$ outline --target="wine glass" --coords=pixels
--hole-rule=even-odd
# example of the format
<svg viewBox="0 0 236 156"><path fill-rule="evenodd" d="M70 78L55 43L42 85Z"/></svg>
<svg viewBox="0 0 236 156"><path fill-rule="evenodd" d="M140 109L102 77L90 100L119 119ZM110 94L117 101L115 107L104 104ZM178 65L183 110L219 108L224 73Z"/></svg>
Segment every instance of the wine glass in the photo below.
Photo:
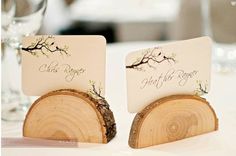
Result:
<svg viewBox="0 0 236 156"><path fill-rule="evenodd" d="M20 121L24 120L26 112L28 109L30 103L30 99L22 93L21 82L21 64L20 66L21 58L20 54L21 42L22 38L26 36L35 35L40 28L45 12L47 4L47 0L21 0L19 1L15 1L15 11L16 11L15 15L11 20L4 28L4 36L2 36L2 41L5 45L3 61L4 65L5 66L3 70L5 70L3 80L5 77L5 83L8 83L8 85L9 95L4 95L8 98L7 103L3 104L5 106L2 110L2 119L9 121ZM2 5L8 1L9 0L3 0Z"/></svg>
<svg viewBox="0 0 236 156"><path fill-rule="evenodd" d="M236 31L235 27L236 21L236 0L227 0L223 1L219 0L202 0L203 26L204 26L205 34L211 36L213 40L213 65L214 69L218 72L225 73L236 72Z"/></svg>
<svg viewBox="0 0 236 156"><path fill-rule="evenodd" d="M6 35L7 29L9 25L12 21L13 18L15 14L16 9L16 5L14 0L2 0L1 3L1 29L2 37L1 35L1 40L3 43L6 37Z"/></svg>
<svg viewBox="0 0 236 156"><path fill-rule="evenodd" d="M6 67L5 58L4 60L6 54L5 53L5 44L7 37L7 31L8 27L12 21L16 11L16 5L15 0L2 0L1 3L1 49L2 47L1 52L2 66L2 72L1 93L2 97L1 99L1 103L10 103L12 99L11 97L10 99L10 90L8 78L7 79L8 75L6 71Z"/></svg>

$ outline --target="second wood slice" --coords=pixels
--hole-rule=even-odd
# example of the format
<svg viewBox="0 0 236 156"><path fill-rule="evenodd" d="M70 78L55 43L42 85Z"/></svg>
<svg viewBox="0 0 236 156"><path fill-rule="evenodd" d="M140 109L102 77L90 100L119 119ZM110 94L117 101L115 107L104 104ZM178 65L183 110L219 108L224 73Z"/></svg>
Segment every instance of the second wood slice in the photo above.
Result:
<svg viewBox="0 0 236 156"><path fill-rule="evenodd" d="M24 123L23 132L23 136L27 137L47 139L57 140L76 141L81 142L104 143L108 142L115 136L116 132L116 126L113 114L109 107L108 103L102 99L94 99L89 95L85 93L74 90L66 89L54 91L47 94L41 97L37 100L33 104L28 112Z"/></svg>
<svg viewBox="0 0 236 156"><path fill-rule="evenodd" d="M129 140L129 145L133 148L141 148L161 144L178 140L214 131L218 129L218 120L214 111L207 101L201 97L190 95L174 95L172 96L166 97L158 100L149 105L136 115L131 128Z"/></svg>

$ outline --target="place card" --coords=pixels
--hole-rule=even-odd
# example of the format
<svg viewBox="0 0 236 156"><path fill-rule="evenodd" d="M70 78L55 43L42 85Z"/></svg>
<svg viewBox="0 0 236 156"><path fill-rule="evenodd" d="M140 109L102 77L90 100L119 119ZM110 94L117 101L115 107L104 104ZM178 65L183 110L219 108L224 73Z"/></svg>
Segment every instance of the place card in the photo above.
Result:
<svg viewBox="0 0 236 156"><path fill-rule="evenodd" d="M32 36L23 38L22 51L22 87L23 91L26 95L35 96L40 96L54 90L63 89L74 89L85 92L97 93L95 94L104 97L105 91L105 63L106 57L105 53L106 49L106 41L103 36L89 35L85 35L83 36Z"/></svg>
<svg viewBox="0 0 236 156"><path fill-rule="evenodd" d="M141 111L144 107L148 105L152 102L166 96L178 94L202 95L208 93L210 88L211 62L211 41L209 37L202 37L183 41L179 41L150 48L141 50L135 51L127 55L126 60L127 95L128 111L131 112L137 112Z"/></svg>

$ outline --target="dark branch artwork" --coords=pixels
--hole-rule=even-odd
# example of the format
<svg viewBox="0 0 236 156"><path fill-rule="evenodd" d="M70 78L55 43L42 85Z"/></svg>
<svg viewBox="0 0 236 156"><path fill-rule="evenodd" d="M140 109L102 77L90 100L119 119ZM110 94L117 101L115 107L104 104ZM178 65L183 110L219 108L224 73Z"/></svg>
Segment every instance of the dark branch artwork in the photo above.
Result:
<svg viewBox="0 0 236 156"><path fill-rule="evenodd" d="M135 62L130 65L127 65L126 68L129 69L134 69L140 71L144 71L144 65L146 65L151 68L156 69L155 66L155 64L159 64L165 61L169 62L170 63L174 63L177 61L173 58L176 56L166 56L162 51L161 47L156 47L154 48L150 48L146 50L143 54L143 56L138 58Z"/></svg>
<svg viewBox="0 0 236 156"><path fill-rule="evenodd" d="M97 107L100 108L104 107L108 109L109 107L109 105L105 99L101 94L102 94L102 88L100 87L96 88L95 82L90 80L89 82L92 88L87 91L87 93L95 99L98 100L98 104Z"/></svg>
<svg viewBox="0 0 236 156"><path fill-rule="evenodd" d="M195 90L195 93L200 96L204 94L208 94L208 88L207 85L208 87L207 83L203 84L202 83L201 81L197 81L198 88Z"/></svg>
<svg viewBox="0 0 236 156"><path fill-rule="evenodd" d="M69 56L68 51L68 46L61 47L57 45L56 46L55 39L53 36L46 36L48 37L43 36L38 38L37 38L35 42L31 43L32 44L27 47L23 47L22 50L31 54L35 56L39 56L39 54L41 54L47 57L49 57L49 54L56 53L58 53L62 55L66 55Z"/></svg>
<svg viewBox="0 0 236 156"><path fill-rule="evenodd" d="M89 81L92 87L93 88L88 91L91 95L97 99L105 99L102 95L101 97L102 90L101 92L102 88L100 87L97 89L96 90L95 82L90 80L91 81Z"/></svg>
<svg viewBox="0 0 236 156"><path fill-rule="evenodd" d="M96 106L96 107L103 116L104 120L106 121L104 126L108 129L107 130L106 134L107 138L112 138L109 136L112 136L116 134L116 125L114 121L113 114L110 110L108 102L105 99L101 94L102 94L102 88L99 86L100 87L96 88L95 82L90 80L89 83L91 84L92 88L88 90L88 94L93 97L97 101Z"/></svg>
<svg viewBox="0 0 236 156"><path fill-rule="evenodd" d="M109 109L109 105L106 101L104 97L100 94L102 94L102 88L100 87L96 88L95 83L95 82L90 80L89 83L90 83L92 88L88 90L88 94L94 98L94 99L98 100L98 103L96 107L100 109L104 108Z"/></svg>

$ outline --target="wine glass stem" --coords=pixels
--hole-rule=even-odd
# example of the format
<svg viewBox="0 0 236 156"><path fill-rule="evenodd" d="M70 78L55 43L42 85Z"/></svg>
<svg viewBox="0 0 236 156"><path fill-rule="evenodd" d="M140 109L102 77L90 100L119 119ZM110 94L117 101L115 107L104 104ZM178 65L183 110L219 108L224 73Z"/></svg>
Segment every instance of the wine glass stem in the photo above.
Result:
<svg viewBox="0 0 236 156"><path fill-rule="evenodd" d="M2 106L4 105L2 112L2 119L10 121L22 121L24 118L29 106L30 102L30 101L29 97L25 96L22 91L21 86L21 64L19 64L19 60L17 54L17 50L18 49L7 46L5 50L5 55L3 59L4 64L3 71L4 71L3 78L2 82L5 84L5 88L3 88L2 92L4 96L2 100Z"/></svg>

